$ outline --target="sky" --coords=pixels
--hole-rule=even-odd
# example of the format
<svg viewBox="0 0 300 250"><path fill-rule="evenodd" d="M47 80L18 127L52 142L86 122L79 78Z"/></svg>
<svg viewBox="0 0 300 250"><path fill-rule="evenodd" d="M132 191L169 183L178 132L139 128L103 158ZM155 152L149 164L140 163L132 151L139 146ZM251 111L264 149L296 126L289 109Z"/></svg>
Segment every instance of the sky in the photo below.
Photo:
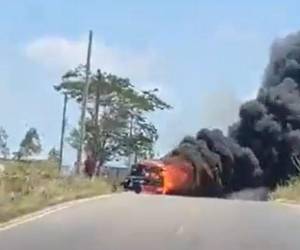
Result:
<svg viewBox="0 0 300 250"><path fill-rule="evenodd" d="M178 143L183 136L192 135L202 128L220 128L226 133L227 127L238 119L238 108L241 103L254 97L259 86L268 60L270 47L273 40L295 31L300 27L299 2L290 0L282 1L240 1L226 0L194 1L164 0L141 1L136 0L94 1L74 1L65 0L39 1L35 0L13 1L0 0L0 125L5 128L9 136L9 148L15 152L27 129L35 126L40 133L45 156L51 147L59 145L63 97L53 90L53 85L58 84L63 73L85 61L88 32L91 28L94 33L92 57L92 66L94 70L98 68L123 77L128 77L140 89L159 87L160 96L174 107L172 110L151 115L151 119L158 128L160 137L156 146L157 154L164 154ZM70 102L67 113L68 118L67 131L74 127L79 117L78 105ZM75 159L75 153L66 145L65 163L71 164Z"/></svg>

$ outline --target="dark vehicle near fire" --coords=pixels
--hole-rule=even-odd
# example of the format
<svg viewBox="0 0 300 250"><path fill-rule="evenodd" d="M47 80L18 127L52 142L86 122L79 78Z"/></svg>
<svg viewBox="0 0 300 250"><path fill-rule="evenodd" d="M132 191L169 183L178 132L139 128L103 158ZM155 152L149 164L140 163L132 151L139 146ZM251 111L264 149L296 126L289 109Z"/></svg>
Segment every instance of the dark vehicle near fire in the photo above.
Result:
<svg viewBox="0 0 300 250"><path fill-rule="evenodd" d="M121 184L125 190L126 191L133 191L136 193L145 192L156 193L158 194L163 193L163 179L162 172L163 170L161 166L156 163L158 162L150 161L145 161L140 163L139 163L132 166L130 174L129 174Z"/></svg>

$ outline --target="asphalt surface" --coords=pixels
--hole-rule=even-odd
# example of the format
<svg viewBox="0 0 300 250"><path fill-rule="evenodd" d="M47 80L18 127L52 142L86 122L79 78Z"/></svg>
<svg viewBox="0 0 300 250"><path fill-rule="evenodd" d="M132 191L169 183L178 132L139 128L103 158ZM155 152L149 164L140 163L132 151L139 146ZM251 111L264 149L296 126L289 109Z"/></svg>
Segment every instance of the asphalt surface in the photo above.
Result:
<svg viewBox="0 0 300 250"><path fill-rule="evenodd" d="M253 188L243 189L243 190L231 193L226 196L227 199L247 200L258 201L267 201L269 197L269 189L266 187L260 187L258 188Z"/></svg>
<svg viewBox="0 0 300 250"><path fill-rule="evenodd" d="M111 197L76 205L71 208L65 209L28 223L23 224L5 231L0 232L0 250L94 250L98 249L111 250L148 250L152 249L163 250L236 250L296 250L300 249L300 209L269 202L262 202L246 201L162 196L129 194L118 194Z"/></svg>

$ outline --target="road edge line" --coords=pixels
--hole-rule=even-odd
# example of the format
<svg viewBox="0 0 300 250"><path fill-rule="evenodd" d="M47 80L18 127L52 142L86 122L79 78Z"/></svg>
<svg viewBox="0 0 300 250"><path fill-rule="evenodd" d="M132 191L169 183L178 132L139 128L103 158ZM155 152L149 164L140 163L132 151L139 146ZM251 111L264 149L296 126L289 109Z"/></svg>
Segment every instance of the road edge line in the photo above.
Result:
<svg viewBox="0 0 300 250"><path fill-rule="evenodd" d="M79 199L68 201L44 208L40 210L18 217L15 218L3 223L0 223L0 232L2 232L13 228L26 223L33 221L62 210L75 206L75 205L95 200L97 200L111 197L113 195L111 194L102 194L104 195L100 195L92 197Z"/></svg>
<svg viewBox="0 0 300 250"><path fill-rule="evenodd" d="M294 200L292 200L280 198L281 199L275 199L272 201L278 204L281 204L282 205L291 207L300 208L300 203L299 203Z"/></svg>

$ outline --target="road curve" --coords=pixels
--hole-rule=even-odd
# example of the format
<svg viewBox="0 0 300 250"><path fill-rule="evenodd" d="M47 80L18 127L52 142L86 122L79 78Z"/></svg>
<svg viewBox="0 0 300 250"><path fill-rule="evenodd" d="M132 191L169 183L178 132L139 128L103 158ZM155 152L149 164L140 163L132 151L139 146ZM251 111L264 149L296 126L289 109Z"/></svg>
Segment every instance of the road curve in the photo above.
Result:
<svg viewBox="0 0 300 250"><path fill-rule="evenodd" d="M129 193L113 195L109 198L79 204L67 209L62 210L31 222L0 232L0 250L94 250L98 249L109 250L148 250L152 249L163 250L180 250L184 249L191 250L197 249L206 250L296 250L300 248L300 209L267 202L234 201L217 199L191 198L164 196L138 195Z"/></svg>

